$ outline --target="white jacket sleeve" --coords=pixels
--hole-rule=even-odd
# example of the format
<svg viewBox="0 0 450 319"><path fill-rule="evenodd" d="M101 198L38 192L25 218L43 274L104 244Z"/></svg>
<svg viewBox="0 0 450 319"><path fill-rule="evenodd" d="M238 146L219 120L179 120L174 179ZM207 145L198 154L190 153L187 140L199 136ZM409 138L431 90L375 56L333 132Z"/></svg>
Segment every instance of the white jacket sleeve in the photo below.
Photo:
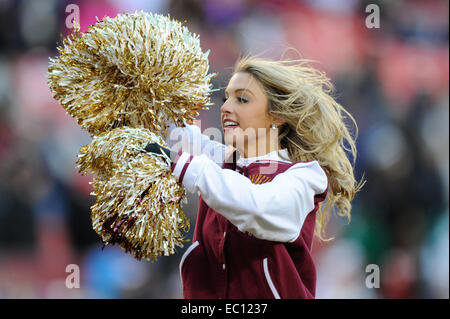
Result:
<svg viewBox="0 0 450 319"><path fill-rule="evenodd" d="M246 177L234 171L227 169L222 169L204 155L194 156L181 152L173 166L173 173L188 191L200 193L207 205L226 218L242 232L249 232L258 238L272 241L287 242L293 242L298 238L305 219L315 206L314 196L325 192L328 185L327 177L317 161L296 164L284 172L279 174L270 182L262 184L254 184Z"/></svg>
<svg viewBox="0 0 450 319"><path fill-rule="evenodd" d="M194 155L199 155L203 154L220 166L224 162L226 146L223 144L215 140L211 140L209 136L202 134L198 126L189 124L184 121L185 127L177 127L172 130L168 138L172 141L176 141L171 148L172 150L177 152L182 151ZM222 138L219 131L216 138Z"/></svg>

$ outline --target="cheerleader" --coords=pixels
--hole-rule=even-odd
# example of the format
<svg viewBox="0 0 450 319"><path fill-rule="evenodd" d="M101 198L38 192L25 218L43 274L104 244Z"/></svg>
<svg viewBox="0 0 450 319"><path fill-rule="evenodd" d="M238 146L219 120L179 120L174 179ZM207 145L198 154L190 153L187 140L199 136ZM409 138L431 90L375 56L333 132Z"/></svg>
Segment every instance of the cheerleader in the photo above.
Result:
<svg viewBox="0 0 450 319"><path fill-rule="evenodd" d="M237 62L234 73L226 87L221 117L225 146L201 134L197 126L187 124L183 131L201 146L199 153L185 148L178 151L165 149L156 144L148 144L147 151L158 153L164 151L172 160L172 173L188 191L199 194L199 208L192 243L182 257L179 267L183 289L183 298L315 298L316 270L311 253L313 236L325 241L325 227L334 207L339 215L350 219L351 201L361 185L355 182L352 162L347 158L346 151L356 158L355 142L343 120L345 114L354 122L353 117L331 97L332 85L325 74L309 66L306 61L274 61L251 57L246 57ZM235 151L228 158L226 145L231 145Z"/></svg>

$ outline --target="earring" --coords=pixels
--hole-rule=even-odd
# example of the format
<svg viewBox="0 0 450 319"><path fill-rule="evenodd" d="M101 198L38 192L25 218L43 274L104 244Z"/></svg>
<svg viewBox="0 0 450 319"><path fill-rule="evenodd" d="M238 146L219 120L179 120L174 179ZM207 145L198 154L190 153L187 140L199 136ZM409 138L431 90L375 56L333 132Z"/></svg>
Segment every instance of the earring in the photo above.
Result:
<svg viewBox="0 0 450 319"><path fill-rule="evenodd" d="M274 123L272 123L271 128L272 129L277 129L277 125Z"/></svg>

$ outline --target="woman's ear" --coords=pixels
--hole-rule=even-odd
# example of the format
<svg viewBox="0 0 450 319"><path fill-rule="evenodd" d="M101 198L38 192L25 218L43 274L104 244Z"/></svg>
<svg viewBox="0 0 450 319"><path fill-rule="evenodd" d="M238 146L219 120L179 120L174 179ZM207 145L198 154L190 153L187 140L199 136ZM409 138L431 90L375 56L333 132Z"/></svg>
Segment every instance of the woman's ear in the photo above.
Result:
<svg viewBox="0 0 450 319"><path fill-rule="evenodd" d="M276 125L278 127L280 127L286 123L285 121L274 118L272 118L272 123Z"/></svg>

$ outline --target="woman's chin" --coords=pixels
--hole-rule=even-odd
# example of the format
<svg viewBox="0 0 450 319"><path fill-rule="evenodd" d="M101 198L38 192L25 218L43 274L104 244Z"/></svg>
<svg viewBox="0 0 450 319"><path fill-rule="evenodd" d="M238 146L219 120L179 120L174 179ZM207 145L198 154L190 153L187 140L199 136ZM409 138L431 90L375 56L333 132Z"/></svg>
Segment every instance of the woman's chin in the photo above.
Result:
<svg viewBox="0 0 450 319"><path fill-rule="evenodd" d="M229 135L225 134L224 139L224 144L227 146L232 145L230 146L236 147L236 140L230 133Z"/></svg>
<svg viewBox="0 0 450 319"><path fill-rule="evenodd" d="M226 146L231 145L234 147L235 147L233 140L233 139L224 138L224 143Z"/></svg>
<svg viewBox="0 0 450 319"><path fill-rule="evenodd" d="M224 130L223 131L224 139L228 146L229 143L230 144L233 139L233 135L234 135L232 131L226 129Z"/></svg>

